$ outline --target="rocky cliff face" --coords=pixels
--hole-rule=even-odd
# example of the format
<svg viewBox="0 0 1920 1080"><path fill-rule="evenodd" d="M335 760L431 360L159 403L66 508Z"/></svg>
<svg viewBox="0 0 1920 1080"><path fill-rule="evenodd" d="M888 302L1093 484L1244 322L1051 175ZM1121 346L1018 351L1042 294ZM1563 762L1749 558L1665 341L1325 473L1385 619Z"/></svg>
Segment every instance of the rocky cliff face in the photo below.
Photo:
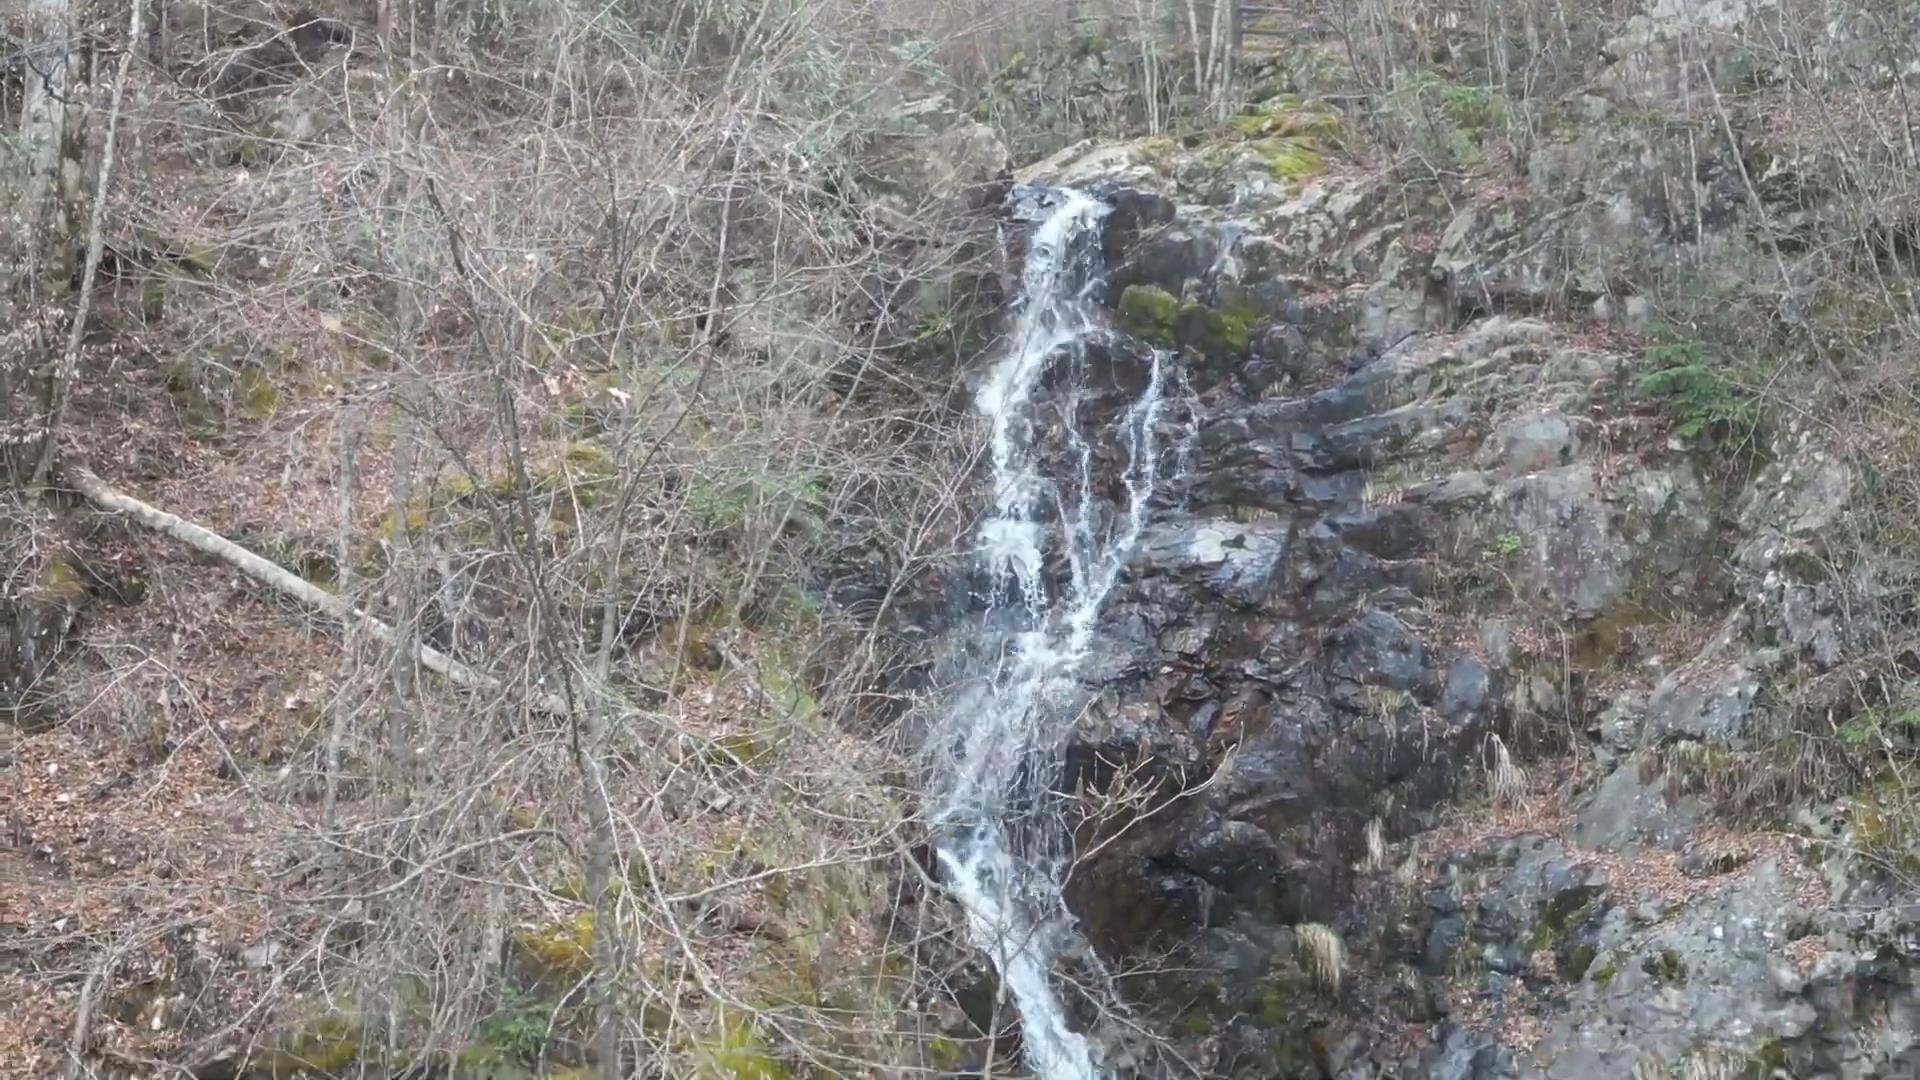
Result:
<svg viewBox="0 0 1920 1080"><path fill-rule="evenodd" d="M1139 798L1124 826L1086 824L1068 899L1124 990L1172 1038L1165 1054L1120 1048L1122 1072L1361 1077L1903 1075L1919 1067L1909 908L1898 889L1829 842L1858 835L1864 803L1806 809L1793 835L1723 812L1779 776L1729 776L1728 757L1780 744L1794 718L1832 703L1823 680L1850 648L1828 537L1847 509L1854 478L1809 424L1771 432L1768 445L1729 450L1651 399L1633 332L1647 305L1622 286L1627 269L1725 248L1753 213L1730 154L1675 164L1673 139L1604 120L1537 149L1514 184L1452 205L1386 177L1320 175L1318 144L1340 121L1280 100L1235 123L1245 140L1079 145L1026 171L1025 181L1090 189L1109 201L1107 304L1121 335L1106 358L1113 410L1135 393L1153 345L1184 357L1189 407L1166 420L1178 475L1105 612L1068 782ZM1666 39L1644 26L1634 57ZM1632 93L1659 93L1644 63Z"/></svg>

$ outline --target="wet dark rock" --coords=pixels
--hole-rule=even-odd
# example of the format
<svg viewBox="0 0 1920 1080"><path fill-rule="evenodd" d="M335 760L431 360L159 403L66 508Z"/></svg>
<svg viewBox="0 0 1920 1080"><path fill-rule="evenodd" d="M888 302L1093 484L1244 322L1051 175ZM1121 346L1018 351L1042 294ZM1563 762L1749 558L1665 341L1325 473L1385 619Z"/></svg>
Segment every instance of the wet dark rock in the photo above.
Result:
<svg viewBox="0 0 1920 1080"><path fill-rule="evenodd" d="M1094 194L1105 199L1111 208L1106 220L1102 239L1104 260L1108 266L1123 266L1145 241L1177 218L1177 208L1173 201L1161 194L1126 185L1097 185L1093 189Z"/></svg>
<svg viewBox="0 0 1920 1080"><path fill-rule="evenodd" d="M1174 856L1180 866L1193 872L1223 892L1234 893L1267 887L1280 868L1281 852L1271 836L1252 822L1216 818L1208 822L1193 826L1175 849Z"/></svg>
<svg viewBox="0 0 1920 1080"><path fill-rule="evenodd" d="M1442 695L1436 706L1441 715L1456 722L1480 716L1489 706L1491 694L1491 678L1486 666L1479 658L1469 654L1457 658L1445 674Z"/></svg>
<svg viewBox="0 0 1920 1080"><path fill-rule="evenodd" d="M1218 598L1243 608L1258 608L1264 604L1274 589L1283 582L1293 528L1285 521L1245 525L1227 521L1211 520L1169 523L1142 539L1133 563L1138 573L1176 576Z"/></svg>
<svg viewBox="0 0 1920 1080"><path fill-rule="evenodd" d="M1330 675L1363 684L1383 686L1402 691L1424 690L1432 673L1426 662L1426 650L1419 638L1391 612L1375 610L1365 613L1352 623L1336 631L1331 649Z"/></svg>
<svg viewBox="0 0 1920 1080"><path fill-rule="evenodd" d="M1866 1076L1913 1057L1912 1045L1848 1046L1847 1031L1871 1008L1890 1009L1902 1034L1920 1029L1901 928L1817 929L1875 937L1822 970L1781 978L1780 947L1810 922L1788 913L1800 879L1768 861L1695 843L1708 813L1699 777L1661 763L1683 749L1703 762L1765 744L1779 718L1770 682L1840 668L1850 646L1826 536L1845 515L1854 478L1812 433L1792 433L1739 491L1666 436L1631 386L1641 357L1568 342L1549 319L1571 311L1642 326L1649 304L1621 284L1661 273L1677 255L1708 260L1752 208L1724 139L1687 140L1694 118L1675 118L1679 139L1619 126L1535 146L1511 197L1456 206L1368 176L1279 185L1235 175L1204 180L1178 147L1096 146L1046 162L1040 171L1109 199L1107 304L1147 287L1166 323L1132 327L1180 355L1190 397L1162 467L1177 472L1107 603L1083 679L1088 705L1067 752L1071 782L1097 790L1137 762L1173 799L1075 870L1068 901L1102 954L1126 969L1129 998L1198 1016L1180 1047L1200 1073L1219 1076L1624 1077L1654 1058L1683 1072L1708 1045L1766 1054L1798 1075ZM1486 788L1495 734L1505 749L1552 742L1582 758L1562 835L1458 835L1436 874L1407 858L1460 787ZM1660 4L1660 28L1627 32L1614 83L1632 100L1660 101L1677 40L1746 4ZM1335 927L1351 969L1342 995L1318 992L1295 956L1296 925ZM1087 408L1116 415L1146 371L1116 310L1117 343L1099 365ZM1370 1040L1358 1022L1388 1014L1426 1027L1412 1050ZM1611 875L1654 859L1687 888L1661 897ZM1669 613L1720 625L1712 640L1667 656ZM1521 1021L1544 1036L1533 1054L1512 1050L1503 1025ZM1095 468L1113 473L1125 458L1096 449Z"/></svg>
<svg viewBox="0 0 1920 1080"><path fill-rule="evenodd" d="M1177 298L1182 296L1189 281L1197 281L1209 273L1220 253L1218 240L1209 233L1196 233L1173 226L1138 243L1107 276L1107 291L1116 299L1131 285L1158 287Z"/></svg>

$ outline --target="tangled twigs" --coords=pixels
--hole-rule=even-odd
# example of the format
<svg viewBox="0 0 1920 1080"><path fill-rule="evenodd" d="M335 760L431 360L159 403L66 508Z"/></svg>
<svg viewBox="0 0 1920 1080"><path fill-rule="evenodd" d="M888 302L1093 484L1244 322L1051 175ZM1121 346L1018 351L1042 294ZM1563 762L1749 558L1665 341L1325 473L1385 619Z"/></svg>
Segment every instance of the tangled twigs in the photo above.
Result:
<svg viewBox="0 0 1920 1080"><path fill-rule="evenodd" d="M350 625L362 626L381 643L405 648L413 660L464 689L499 694L504 688L499 681L418 640L402 640L394 628L338 596L210 530L110 487L90 470L78 465L65 468L67 483L103 511L125 514L145 527L168 536L238 568L252 578ZM534 692L527 699L531 709L553 715L565 715L570 711L567 703L556 695Z"/></svg>
<svg viewBox="0 0 1920 1080"><path fill-rule="evenodd" d="M114 973L127 954L152 942L196 923L200 919L190 917L171 920L140 935L130 938L113 948L89 974L82 988L69 1041L65 1077L69 1080L81 1080L94 1074L84 1062L92 1026L102 995L110 985Z"/></svg>

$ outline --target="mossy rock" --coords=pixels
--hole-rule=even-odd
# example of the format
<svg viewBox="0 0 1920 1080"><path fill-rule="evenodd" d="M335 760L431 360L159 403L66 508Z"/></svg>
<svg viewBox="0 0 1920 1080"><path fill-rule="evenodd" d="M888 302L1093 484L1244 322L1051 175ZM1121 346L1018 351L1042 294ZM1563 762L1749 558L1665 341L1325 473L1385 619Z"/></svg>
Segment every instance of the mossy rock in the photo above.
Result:
<svg viewBox="0 0 1920 1080"><path fill-rule="evenodd" d="M1148 137L1135 144L1142 153L1153 159L1164 161L1180 150L1180 142L1170 136L1161 135Z"/></svg>
<svg viewBox="0 0 1920 1080"><path fill-rule="evenodd" d="M716 737L708 745L705 757L710 764L721 767L745 767L758 761L766 755L767 748L759 737L752 733L733 733Z"/></svg>
<svg viewBox="0 0 1920 1080"><path fill-rule="evenodd" d="M1163 347L1171 347L1177 342L1177 321L1180 311L1180 301L1166 290L1152 285L1130 285L1122 292L1117 311L1121 326L1135 337L1150 344Z"/></svg>
<svg viewBox="0 0 1920 1080"><path fill-rule="evenodd" d="M1250 328L1261 322L1264 316L1262 309L1252 290L1238 283L1222 282L1217 287L1215 309L1224 317Z"/></svg>
<svg viewBox="0 0 1920 1080"><path fill-rule="evenodd" d="M84 598L89 592L86 574L65 557L53 557L42 570L39 591L40 598L51 603L74 603Z"/></svg>
<svg viewBox="0 0 1920 1080"><path fill-rule="evenodd" d="M592 966L592 947L594 931L594 916L589 912L581 912L568 919L516 932L513 941L534 977L573 980L585 974Z"/></svg>
<svg viewBox="0 0 1920 1080"><path fill-rule="evenodd" d="M1584 885L1563 889L1542 901L1537 912L1531 942L1534 949L1550 948L1561 949L1570 930L1577 926L1592 912L1604 890L1602 886Z"/></svg>
<svg viewBox="0 0 1920 1080"><path fill-rule="evenodd" d="M588 903L592 902L584 874L571 874L549 886L549 890L554 896L575 902ZM622 895L630 888L642 888L647 884L644 864L636 860L632 865L627 879L615 878L608 881L604 893L610 898L616 898Z"/></svg>
<svg viewBox="0 0 1920 1080"><path fill-rule="evenodd" d="M1176 320L1176 338L1179 343L1210 357L1234 356L1246 353L1250 340L1250 326L1242 319L1194 301L1180 306Z"/></svg>
<svg viewBox="0 0 1920 1080"><path fill-rule="evenodd" d="M238 374L237 387L240 392L244 412L251 419L258 421L270 419L280 406L280 393L270 377L258 368L245 368Z"/></svg>
<svg viewBox="0 0 1920 1080"><path fill-rule="evenodd" d="M1341 127L1339 118L1328 109L1305 101L1296 95L1280 94L1266 99L1248 110L1229 118L1228 124L1238 134L1246 138L1284 137L1293 138L1332 138L1338 135Z"/></svg>
<svg viewBox="0 0 1920 1080"><path fill-rule="evenodd" d="M722 1019L715 1032L695 1047L696 1067L694 1075L701 1080L790 1080L792 1073L787 1066L771 1055L759 1033L752 1025L736 1018L727 1017Z"/></svg>
<svg viewBox="0 0 1920 1080"><path fill-rule="evenodd" d="M1685 985L1688 975L1686 964L1676 951L1670 948L1663 948L1649 954L1643 961L1642 970L1661 985L1681 986Z"/></svg>
<svg viewBox="0 0 1920 1080"><path fill-rule="evenodd" d="M940 1036L934 1036L925 1043L925 1056L928 1064L943 1073L947 1073L959 1068L964 1059L964 1048L955 1040Z"/></svg>
<svg viewBox="0 0 1920 1080"><path fill-rule="evenodd" d="M223 418L215 403L217 395L224 389L215 369L201 363L190 357L184 357L165 365L164 383L177 408L193 428L203 430L216 429Z"/></svg>
<svg viewBox="0 0 1920 1080"><path fill-rule="evenodd" d="M1199 985L1179 1022L1186 1035L1201 1038L1250 1024L1260 1029L1262 1044L1268 1049L1267 1071L1260 1075L1295 1076L1319 1075L1320 1055L1315 1046L1325 1016L1316 1015L1315 1002L1326 1002L1308 974L1285 962L1271 970L1266 980L1244 992L1227 992L1219 985Z"/></svg>
<svg viewBox="0 0 1920 1080"><path fill-rule="evenodd" d="M428 518L425 508L416 500L407 507L403 519L390 509L380 516L378 528L381 536L391 539L399 537L403 531L416 533L426 528Z"/></svg>
<svg viewBox="0 0 1920 1080"><path fill-rule="evenodd" d="M568 471L577 477L595 480L610 478L617 473L617 462L609 452L598 443L584 439L570 442L562 456Z"/></svg>
<svg viewBox="0 0 1920 1080"><path fill-rule="evenodd" d="M1250 145L1266 163L1269 174L1276 180L1293 182L1306 179L1325 171L1324 157L1313 140L1293 137L1275 137L1257 140Z"/></svg>
<svg viewBox="0 0 1920 1080"><path fill-rule="evenodd" d="M149 275L143 280L141 288L141 303L142 321L149 325L158 325L164 320L169 294L167 278L159 275Z"/></svg>
<svg viewBox="0 0 1920 1080"><path fill-rule="evenodd" d="M1767 1078L1791 1073L1791 1059L1784 1042L1777 1037L1770 1037L1758 1044L1749 1054L1746 1077Z"/></svg>
<svg viewBox="0 0 1920 1080"><path fill-rule="evenodd" d="M819 704L805 673L786 663L781 656L764 657L760 683L779 712L779 719L801 723L810 720L819 714Z"/></svg>
<svg viewBox="0 0 1920 1080"><path fill-rule="evenodd" d="M1571 947L1562 962L1562 970L1570 980L1577 981L1583 978L1591 966L1597 954L1597 948L1588 942Z"/></svg>
<svg viewBox="0 0 1920 1080"><path fill-rule="evenodd" d="M346 1073L359 1060L362 1035L361 1023L353 1013L342 1010L329 1010L293 1025L263 1059L245 1072L245 1076L259 1080L290 1080L295 1077L333 1076Z"/></svg>
<svg viewBox="0 0 1920 1080"><path fill-rule="evenodd" d="M1128 333L1142 341L1161 348L1188 347L1210 357L1234 356L1245 353L1251 338L1251 320L1258 314L1244 298L1236 298L1232 310L1215 308L1193 301L1183 303L1166 290L1151 285L1132 285L1123 291L1117 308L1118 322Z"/></svg>

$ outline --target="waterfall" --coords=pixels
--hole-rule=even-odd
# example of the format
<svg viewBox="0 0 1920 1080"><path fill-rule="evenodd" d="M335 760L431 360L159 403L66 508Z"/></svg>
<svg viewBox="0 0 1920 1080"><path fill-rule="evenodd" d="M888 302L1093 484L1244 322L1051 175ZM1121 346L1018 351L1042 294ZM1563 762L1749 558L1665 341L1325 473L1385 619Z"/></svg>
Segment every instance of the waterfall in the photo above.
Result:
<svg viewBox="0 0 1920 1080"><path fill-rule="evenodd" d="M991 506L977 532L978 552L988 585L987 611L960 691L936 723L930 777L936 853L948 887L964 908L975 943L990 956L1021 1017L1027 1064L1045 1080L1080 1080L1102 1074L1087 1037L1073 1030L1052 980L1055 957L1077 934L1060 894L1072 847L1053 795L1080 697L1076 674L1092 642L1097 618L1144 526L1157 477L1157 435L1168 357L1154 353L1145 386L1120 419L1118 433L1079 430L1087 343L1101 331L1090 296L1100 283L1100 230L1109 207L1078 190L1023 191L1027 209L1043 214L1030 239L1012 340L977 392L976 405L990 423ZM1126 454L1124 504L1109 514L1094 489L1095 445L1116 435ZM1065 562L1065 574L1047 572L1049 545ZM1061 445L1042 453L1046 434L1057 435ZM1046 381L1050 414L1038 398Z"/></svg>

